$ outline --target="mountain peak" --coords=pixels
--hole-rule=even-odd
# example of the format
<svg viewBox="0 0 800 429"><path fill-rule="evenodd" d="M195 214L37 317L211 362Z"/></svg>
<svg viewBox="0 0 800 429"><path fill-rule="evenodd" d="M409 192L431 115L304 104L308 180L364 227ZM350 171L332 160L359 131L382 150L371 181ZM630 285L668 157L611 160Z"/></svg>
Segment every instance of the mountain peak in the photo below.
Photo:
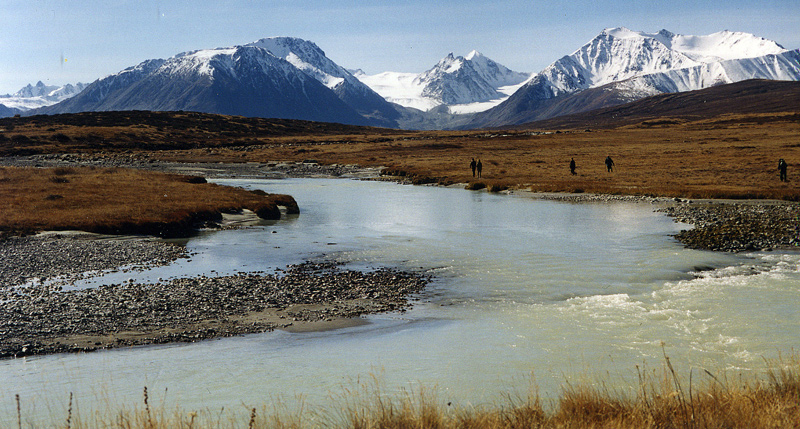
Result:
<svg viewBox="0 0 800 429"><path fill-rule="evenodd" d="M471 50L464 58L471 61L475 59L482 58L486 58L481 53L476 50Z"/></svg>
<svg viewBox="0 0 800 429"><path fill-rule="evenodd" d="M300 53L311 54L318 56L325 56L325 52L314 43L310 41L293 37L280 36L276 37L263 38L251 43L244 45L262 48L270 52L274 55L285 59L290 53L294 53L299 56L304 56Z"/></svg>
<svg viewBox="0 0 800 429"><path fill-rule="evenodd" d="M618 38L629 38L634 37L641 36L641 33L633 31L625 27L617 27L613 28L607 28L602 31L599 36L610 36Z"/></svg>
<svg viewBox="0 0 800 429"><path fill-rule="evenodd" d="M675 36L675 34L665 29L663 29L659 31L658 34L659 35L666 38L674 38Z"/></svg>
<svg viewBox="0 0 800 429"><path fill-rule="evenodd" d="M596 37L573 53L556 61L534 76L518 91L504 103L476 117L471 126L494 126L505 123L516 123L601 107L603 103L622 103L657 94L681 92L701 89L716 85L752 79L785 80L800 80L800 70L797 66L800 52L786 50L775 42L746 33L725 31L699 36L675 34L663 28L657 34L635 31L622 27L605 29ZM581 99L580 93L587 90L585 98ZM595 88L603 88L601 97Z"/></svg>

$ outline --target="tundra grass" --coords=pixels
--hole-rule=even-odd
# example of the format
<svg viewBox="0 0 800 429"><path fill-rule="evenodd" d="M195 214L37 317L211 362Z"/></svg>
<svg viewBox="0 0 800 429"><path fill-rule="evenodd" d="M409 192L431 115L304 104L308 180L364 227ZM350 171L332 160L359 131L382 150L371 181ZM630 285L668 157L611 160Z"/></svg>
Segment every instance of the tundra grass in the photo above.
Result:
<svg viewBox="0 0 800 429"><path fill-rule="evenodd" d="M655 126L644 123L611 129L592 130L487 132L483 131L453 132L440 131L392 136L350 136L346 139L322 142L309 139L250 147L245 151L235 148L165 152L156 155L163 159L181 161L298 161L312 159L324 164L358 164L364 166L384 166L387 174L399 176L413 183L468 184L474 190L480 182L488 189L523 189L539 192L579 192L692 198L771 199L800 201L800 122L794 113L781 114L735 115ZM482 178L473 178L469 163L472 158L481 159L483 165ZM779 181L778 159L785 159L789 165L788 182ZM603 161L610 155L615 163L613 172L607 171ZM576 175L570 174L569 163L574 158L577 164Z"/></svg>
<svg viewBox="0 0 800 429"><path fill-rule="evenodd" d="M747 198L800 200L800 117L796 111L778 113L724 114L715 117L657 118L621 126L609 124L597 129L437 131L406 131L278 121L186 113L116 112L0 120L0 156L48 153L70 153L138 156L169 161L214 162L317 161L322 164L356 164L367 167L381 167L414 183L466 184L474 181L468 162L473 158L482 160L483 170L480 180L489 189L526 189L543 192L578 192L698 198ZM778 159L785 159L789 166L787 183L779 180ZM615 171L608 173L603 162L608 155L615 161ZM574 158L577 164L576 175L570 174L569 161Z"/></svg>
<svg viewBox="0 0 800 429"><path fill-rule="evenodd" d="M268 194L208 183L202 178L118 168L71 167L67 168L27 168L7 167L0 169L0 202L4 208L0 212L0 230L9 233L29 233L46 230L76 230L105 233L148 233L185 232L197 222L216 219L224 212L235 212L244 208L263 212L267 208L277 209L276 205L294 205L290 196Z"/></svg>

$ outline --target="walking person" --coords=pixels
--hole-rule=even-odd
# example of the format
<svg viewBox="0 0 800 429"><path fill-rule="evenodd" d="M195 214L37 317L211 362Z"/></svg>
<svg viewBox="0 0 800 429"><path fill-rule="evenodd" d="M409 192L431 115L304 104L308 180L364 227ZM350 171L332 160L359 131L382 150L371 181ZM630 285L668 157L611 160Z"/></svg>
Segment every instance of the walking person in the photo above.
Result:
<svg viewBox="0 0 800 429"><path fill-rule="evenodd" d="M474 158L473 157L471 163L470 161L470 166L472 173L473 179L476 175L476 162Z"/></svg>
<svg viewBox="0 0 800 429"><path fill-rule="evenodd" d="M476 167L477 171L477 175L480 179L482 172L482 164L480 159L478 159L477 162Z"/></svg>
<svg viewBox="0 0 800 429"><path fill-rule="evenodd" d="M572 175L576 175L576 164L574 158L572 158L569 164L569 167Z"/></svg>
<svg viewBox="0 0 800 429"><path fill-rule="evenodd" d="M780 175L780 181L785 182L787 181L787 168L788 166L786 162L782 157L779 161L778 166L779 171Z"/></svg>
<svg viewBox="0 0 800 429"><path fill-rule="evenodd" d="M610 156L607 156L606 160L605 158L605 163L608 172L613 172L613 170L614 162Z"/></svg>

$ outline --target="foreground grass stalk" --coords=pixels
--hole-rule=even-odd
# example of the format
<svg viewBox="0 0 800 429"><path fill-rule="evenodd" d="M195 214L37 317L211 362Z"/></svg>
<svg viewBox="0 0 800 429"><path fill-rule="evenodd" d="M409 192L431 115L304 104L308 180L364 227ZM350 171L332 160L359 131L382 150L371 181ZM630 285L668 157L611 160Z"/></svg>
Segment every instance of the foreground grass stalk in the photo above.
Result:
<svg viewBox="0 0 800 429"><path fill-rule="evenodd" d="M18 393L15 396L16 405L17 417L18 428L21 429L22 426L21 415L20 397Z"/></svg>
<svg viewBox="0 0 800 429"><path fill-rule="evenodd" d="M66 428L69 429L71 428L72 412L72 408L73 394L74 393L70 392L68 410L67 418L66 423Z"/></svg>
<svg viewBox="0 0 800 429"><path fill-rule="evenodd" d="M376 376L371 383L356 382L357 389L344 389L344 395L327 408L316 410L303 405L299 411L289 412L274 403L274 414L270 415L266 405L259 414L256 407L244 407L245 412L220 409L218 414L209 409L187 413L178 409L171 416L167 416L165 403L152 409L147 388L143 392L145 407L143 411L116 411L113 419L102 418L102 414L74 419L71 394L66 427L84 428L107 427L160 429L165 428L319 428L480 428L496 429L529 428L770 428L797 427L800 422L800 359L794 356L787 362L781 359L775 362L768 362L769 368L763 378L739 376L736 382L727 383L706 370L707 383L695 383L692 369L689 374L689 393L683 394L681 378L670 361L666 359L660 374L656 371L649 373L637 367L638 382L634 399L604 387L566 384L560 398L545 406L537 393L523 399L507 395L503 403L477 406L455 406L438 398L435 390L423 388L389 394ZM17 427L22 428L20 397L16 394L17 414Z"/></svg>

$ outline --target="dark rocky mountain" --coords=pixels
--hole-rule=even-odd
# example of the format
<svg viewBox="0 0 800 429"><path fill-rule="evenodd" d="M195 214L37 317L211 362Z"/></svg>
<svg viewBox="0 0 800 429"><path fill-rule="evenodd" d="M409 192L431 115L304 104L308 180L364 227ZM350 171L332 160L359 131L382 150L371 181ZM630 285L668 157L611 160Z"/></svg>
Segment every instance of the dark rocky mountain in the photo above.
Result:
<svg viewBox="0 0 800 429"><path fill-rule="evenodd" d="M189 52L183 53L169 59L150 60L94 82L78 95L63 102L30 112L36 114L74 113L85 111L140 110L167 111L182 110L243 116L297 119L358 125L372 125L379 121L367 119L339 98L336 93L316 79L285 60L260 47L251 45Z"/></svg>
<svg viewBox="0 0 800 429"><path fill-rule="evenodd" d="M262 39L248 45L262 48L279 58L286 60L302 71L311 76L330 89L346 104L363 116L369 119L372 125L391 127L398 127L397 120L402 115L398 110L398 106L387 101L345 69L326 56L325 52L312 42L297 38L285 37L274 37Z"/></svg>
<svg viewBox="0 0 800 429"><path fill-rule="evenodd" d="M737 115L775 114L787 112L795 115L795 120L800 120L800 81L788 81L760 80L756 79L716 86L705 89L685 92L661 94L619 105L522 124L514 127L524 129L585 129L606 128L637 124L648 126L667 125L686 120L694 120L719 117L726 114Z"/></svg>

